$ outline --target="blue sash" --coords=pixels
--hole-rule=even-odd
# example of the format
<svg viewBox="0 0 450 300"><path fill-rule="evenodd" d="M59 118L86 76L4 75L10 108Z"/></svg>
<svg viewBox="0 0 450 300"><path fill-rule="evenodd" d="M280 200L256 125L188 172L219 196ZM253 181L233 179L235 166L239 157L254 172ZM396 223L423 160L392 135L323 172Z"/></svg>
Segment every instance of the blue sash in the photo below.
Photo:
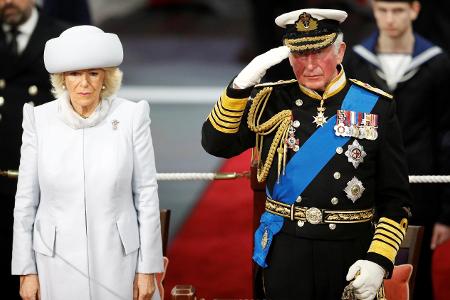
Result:
<svg viewBox="0 0 450 300"><path fill-rule="evenodd" d="M294 156L290 160L287 165L285 175L280 177L279 183L275 184L273 190L273 197L271 197L267 188L266 189L267 196L278 201L291 205L336 153L336 148L345 145L350 139L350 137L335 136L334 127L336 123L336 114L328 120L326 124L315 131ZM259 226L255 233L254 240L255 241L253 259L256 263L262 267L268 267L265 261L274 235L280 231L285 218L268 212L264 212L261 217ZM356 85L352 85L344 99L341 108L343 110L347 110L370 113L378 99L378 95L372 93Z"/></svg>

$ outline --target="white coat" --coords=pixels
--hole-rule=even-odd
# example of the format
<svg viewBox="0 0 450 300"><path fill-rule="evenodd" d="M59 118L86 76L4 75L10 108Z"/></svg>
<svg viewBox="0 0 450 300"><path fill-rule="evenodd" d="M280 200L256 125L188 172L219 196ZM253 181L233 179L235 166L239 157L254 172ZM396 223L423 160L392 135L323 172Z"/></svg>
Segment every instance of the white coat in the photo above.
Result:
<svg viewBox="0 0 450 300"><path fill-rule="evenodd" d="M103 300L116 299L131 300L134 273L154 273L163 271L158 197L154 156L150 129L149 106L145 101L137 103L114 97L104 115L97 116L97 121L86 126L71 127L61 120L61 98L54 101L34 108L28 104L24 105L23 135L17 192L14 213L14 234L12 264L12 275L38 274L42 300Z"/></svg>

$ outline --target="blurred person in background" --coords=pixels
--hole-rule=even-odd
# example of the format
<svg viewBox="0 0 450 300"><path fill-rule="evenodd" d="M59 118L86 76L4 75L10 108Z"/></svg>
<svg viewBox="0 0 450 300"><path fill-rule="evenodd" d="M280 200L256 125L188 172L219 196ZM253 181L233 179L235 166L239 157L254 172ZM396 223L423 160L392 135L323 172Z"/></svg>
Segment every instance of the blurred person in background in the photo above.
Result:
<svg viewBox="0 0 450 300"><path fill-rule="evenodd" d="M87 25L91 24L91 18L89 6L87 0L63 0L65 1L57 0L43 0L43 9L44 13L50 16L63 21L70 23L74 25Z"/></svg>
<svg viewBox="0 0 450 300"><path fill-rule="evenodd" d="M414 23L414 31L420 34L442 48L449 54L450 48L450 1L434 0L427 0L425 1L421 1L421 8L420 13L417 19Z"/></svg>
<svg viewBox="0 0 450 300"><path fill-rule="evenodd" d="M269 299L335 300L341 298L348 281L352 281L353 290L345 290L359 299L375 299L384 278L392 275L394 260L407 228L410 196L405 157L393 100L386 93L355 80L348 80L341 64L346 49L340 25L347 17L346 11L327 9L303 9L284 14L276 18L276 24L285 29L284 45L270 50L254 58L228 85L202 127L202 146L208 153L220 157L230 158L254 146L254 154L259 160L257 180L266 184L266 200L260 226L255 233L253 260L261 267L265 297ZM268 69L287 58L297 79L258 84Z"/></svg>
<svg viewBox="0 0 450 300"><path fill-rule="evenodd" d="M51 92L51 86L48 74L44 67L43 54L45 42L49 39L58 36L67 26L45 15L35 4L34 0L0 0L0 18L1 22L0 37L0 170L17 170L19 165L20 147L22 131L21 124L23 104L27 103L38 105L53 99ZM17 299L18 280L10 275L14 197L17 183L15 180L0 176L0 199L2 203L2 212L0 216L0 230L3 241L0 247L0 278L3 283L3 296L7 299Z"/></svg>
<svg viewBox="0 0 450 300"><path fill-rule="evenodd" d="M160 220L154 153L150 128L149 105L144 101L136 103L115 96L121 85L122 73L118 68L123 58L122 45L117 35L104 32L97 27L84 25L70 28L46 43L44 54L45 67L50 74L56 100L34 107L25 103L23 110L23 132L18 183L14 212L14 233L12 259L12 275L20 275L20 294L23 300L36 299L47 300L52 299L77 300L129 299L145 300L158 295L155 291L155 273L163 272L163 265Z"/></svg>
<svg viewBox="0 0 450 300"><path fill-rule="evenodd" d="M392 93L396 102L396 111L401 125L410 175L450 175L450 102L445 88L450 77L450 61L447 54L440 48L413 31L413 21L417 18L421 7L419 1L407 0L375 0L372 7L378 30L360 44L355 46L347 54L344 61L344 66L349 77L357 78ZM425 225L425 230L417 276L414 297L418 299L432 299L431 274L431 258L433 249L450 238L450 189L447 184L421 184L411 185L413 198L411 225ZM437 30L430 24L429 31Z"/></svg>

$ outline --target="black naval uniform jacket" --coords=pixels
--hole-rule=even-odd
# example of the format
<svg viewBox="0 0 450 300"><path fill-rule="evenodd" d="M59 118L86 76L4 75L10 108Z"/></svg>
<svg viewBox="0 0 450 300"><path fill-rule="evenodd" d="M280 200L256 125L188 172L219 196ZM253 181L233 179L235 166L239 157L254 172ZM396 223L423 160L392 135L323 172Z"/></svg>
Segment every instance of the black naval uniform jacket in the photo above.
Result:
<svg viewBox="0 0 450 300"><path fill-rule="evenodd" d="M22 110L25 103L31 102L35 105L39 105L54 99L50 91L51 87L49 75L44 66L43 55L45 43L49 39L59 36L61 32L65 30L67 26L53 20L39 12L38 21L25 49L18 57L12 57L8 50L4 32L0 27L0 170L17 170L19 166L22 131ZM0 199L2 203L2 212L0 216L0 230L4 241L0 249L1 258L0 265L1 269L0 278L7 288L3 292L4 297L8 299L20 299L19 295L18 278L10 275L12 246L12 235L14 200L17 184L16 180L0 176Z"/></svg>
<svg viewBox="0 0 450 300"><path fill-rule="evenodd" d="M21 139L22 133L21 120L22 122L22 108L25 103L31 102L35 105L39 105L54 99L51 93L51 86L48 73L44 67L43 54L44 48L46 41L59 35L67 26L47 17L39 12L39 17L35 28L24 51L17 57L12 57L8 50L5 34L0 27L0 170L6 170L8 169L17 170L19 165ZM14 196L17 182L8 178L0 177L0 194L10 195Z"/></svg>
<svg viewBox="0 0 450 300"><path fill-rule="evenodd" d="M402 229L406 229L410 196L406 165L399 126L395 113L395 103L381 92L372 113L379 115L378 139L374 140L358 139L367 155L356 169L344 154L348 147L355 139L351 138L341 149L336 149L336 153L301 194L302 200L297 206L334 210L354 210L376 208L377 218L383 218L389 222L379 233L377 229L366 259L372 260L385 268L390 275L398 247L403 237ZM237 155L247 149L255 146L256 135L248 127L247 120L252 98L263 88L270 85L273 89L259 123L261 124L282 110L292 110L293 120L300 120L300 125L295 132L295 137L299 139L299 147L316 131L317 127L312 121L317 112L320 95L310 90L300 88L296 80L264 84L242 90L233 89L230 84L220 98L202 128L202 145L207 152L215 156L229 158ZM335 229L331 229L327 224L310 224L306 221L303 227L297 226L297 222L285 218L281 231L302 238L329 240L351 239L374 233L371 222L348 224L337 224ZM335 115L353 82L347 80L342 69L339 76L344 78L338 92L325 100L325 116L330 117ZM365 189L360 198L353 203L346 195L344 191L347 184L353 177L357 177L362 183ZM277 156L276 154L265 183L271 193L277 178ZM264 162L273 137L273 133L265 136L261 157ZM287 157L287 161L296 153L290 148ZM332 198L338 198L337 204L332 203Z"/></svg>
<svg viewBox="0 0 450 300"><path fill-rule="evenodd" d="M384 78L385 76L380 66L375 49L378 38L377 32L345 54L344 64L347 75L352 78L356 78L393 94L397 106L396 110L402 132L410 175L450 175L450 99L446 89L450 76L450 61L447 54L438 47L416 34L411 63L409 68L394 90L390 90ZM447 184L421 184L411 184L411 189L413 196L411 209L412 215L410 222L417 225L433 225L436 221L450 226L450 189Z"/></svg>

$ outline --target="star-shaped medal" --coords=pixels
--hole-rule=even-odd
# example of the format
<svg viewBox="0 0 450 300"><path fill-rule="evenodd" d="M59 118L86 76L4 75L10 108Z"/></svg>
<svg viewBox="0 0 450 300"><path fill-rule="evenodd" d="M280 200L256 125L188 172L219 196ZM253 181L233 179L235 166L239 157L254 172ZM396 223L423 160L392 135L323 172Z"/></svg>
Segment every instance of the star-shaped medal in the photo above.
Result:
<svg viewBox="0 0 450 300"><path fill-rule="evenodd" d="M320 126L322 127L326 122L327 124L327 118L329 117L324 116L323 112L319 112L316 114L318 115L313 117L314 119L313 123L315 123L317 128L318 127Z"/></svg>

